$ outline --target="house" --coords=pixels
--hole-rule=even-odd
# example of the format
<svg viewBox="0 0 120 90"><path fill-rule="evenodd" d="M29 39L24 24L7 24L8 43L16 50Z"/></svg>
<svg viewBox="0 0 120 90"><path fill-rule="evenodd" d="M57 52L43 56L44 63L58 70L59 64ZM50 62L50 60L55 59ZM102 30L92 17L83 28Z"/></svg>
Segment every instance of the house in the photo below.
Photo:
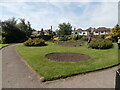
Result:
<svg viewBox="0 0 120 90"><path fill-rule="evenodd" d="M93 35L106 35L110 33L110 28L102 27L100 27L94 30Z"/></svg>
<svg viewBox="0 0 120 90"><path fill-rule="evenodd" d="M44 35L48 35L52 34L52 32L49 28L48 30L43 30L44 34Z"/></svg>
<svg viewBox="0 0 120 90"><path fill-rule="evenodd" d="M88 35L90 33L86 30L83 30L80 28L71 32L73 33L71 34L76 35Z"/></svg>
<svg viewBox="0 0 120 90"><path fill-rule="evenodd" d="M82 28L75 30L75 28L72 32L72 34L77 35L106 35L110 33L110 28L102 27L100 27L96 29L97 28L91 28L91 27L85 30L80 29Z"/></svg>
<svg viewBox="0 0 120 90"><path fill-rule="evenodd" d="M40 31L34 31L33 30L32 35L36 35L36 36L40 35Z"/></svg>
<svg viewBox="0 0 120 90"><path fill-rule="evenodd" d="M76 30L74 29L72 32L72 34L77 35L89 35L93 34L93 32L95 28L90 28L92 27L89 28L85 30L83 30L80 28Z"/></svg>

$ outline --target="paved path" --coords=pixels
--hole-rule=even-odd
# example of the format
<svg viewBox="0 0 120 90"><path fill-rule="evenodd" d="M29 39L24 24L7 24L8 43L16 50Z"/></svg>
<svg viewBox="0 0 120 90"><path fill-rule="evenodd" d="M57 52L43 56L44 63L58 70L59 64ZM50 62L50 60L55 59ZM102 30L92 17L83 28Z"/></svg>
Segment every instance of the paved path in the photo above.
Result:
<svg viewBox="0 0 120 90"><path fill-rule="evenodd" d="M104 70L93 72L85 74L83 74L71 77L65 79L50 81L44 82L44 83L40 81L40 77L30 68L26 65L16 52L14 48L15 45L11 45L11 46L6 47L2 49L2 82L2 87L5 88L114 88L115 86L115 72L118 68L117 66L115 67Z"/></svg>

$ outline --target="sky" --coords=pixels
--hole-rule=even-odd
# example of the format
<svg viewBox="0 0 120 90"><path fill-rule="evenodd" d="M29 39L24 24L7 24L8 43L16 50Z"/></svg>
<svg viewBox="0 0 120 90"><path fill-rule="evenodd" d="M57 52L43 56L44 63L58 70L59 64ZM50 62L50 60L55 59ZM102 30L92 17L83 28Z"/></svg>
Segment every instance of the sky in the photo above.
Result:
<svg viewBox="0 0 120 90"><path fill-rule="evenodd" d="M23 18L27 21L30 21L32 28L36 29L37 30L41 30L41 28L45 29L49 29L51 25L52 26L54 31L55 30L58 29L58 25L64 22L66 23L70 22L74 29L75 28L79 28L86 29L90 27L96 27L94 28L103 27L107 27L111 28L115 26L118 22L118 2L52 2L48 1L44 2L14 2L16 1L12 2L4 1L5 2L0 2L0 17L2 21L6 20L10 18L15 17L16 19Z"/></svg>

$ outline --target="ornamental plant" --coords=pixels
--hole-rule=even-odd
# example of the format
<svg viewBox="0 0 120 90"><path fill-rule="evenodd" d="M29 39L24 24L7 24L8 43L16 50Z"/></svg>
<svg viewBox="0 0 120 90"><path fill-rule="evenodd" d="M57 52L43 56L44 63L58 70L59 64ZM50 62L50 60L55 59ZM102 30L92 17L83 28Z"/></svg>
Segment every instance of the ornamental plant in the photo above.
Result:
<svg viewBox="0 0 120 90"><path fill-rule="evenodd" d="M112 48L113 45L111 40L102 39L98 39L98 40L91 41L91 43L89 45L90 48L97 49L107 49Z"/></svg>
<svg viewBox="0 0 120 90"><path fill-rule="evenodd" d="M27 46L45 46L46 45L44 40L42 39L30 39L32 40L28 40L24 42L24 45Z"/></svg>

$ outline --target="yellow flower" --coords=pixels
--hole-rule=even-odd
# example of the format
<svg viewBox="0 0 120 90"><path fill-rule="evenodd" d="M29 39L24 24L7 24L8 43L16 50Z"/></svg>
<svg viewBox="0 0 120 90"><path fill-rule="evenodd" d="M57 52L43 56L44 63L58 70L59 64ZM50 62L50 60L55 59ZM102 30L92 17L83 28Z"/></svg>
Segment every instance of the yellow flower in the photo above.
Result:
<svg viewBox="0 0 120 90"><path fill-rule="evenodd" d="M105 39L111 39L113 37L109 36L106 36Z"/></svg>
<svg viewBox="0 0 120 90"><path fill-rule="evenodd" d="M55 38L52 39L56 41L59 40L59 37L55 37Z"/></svg>

